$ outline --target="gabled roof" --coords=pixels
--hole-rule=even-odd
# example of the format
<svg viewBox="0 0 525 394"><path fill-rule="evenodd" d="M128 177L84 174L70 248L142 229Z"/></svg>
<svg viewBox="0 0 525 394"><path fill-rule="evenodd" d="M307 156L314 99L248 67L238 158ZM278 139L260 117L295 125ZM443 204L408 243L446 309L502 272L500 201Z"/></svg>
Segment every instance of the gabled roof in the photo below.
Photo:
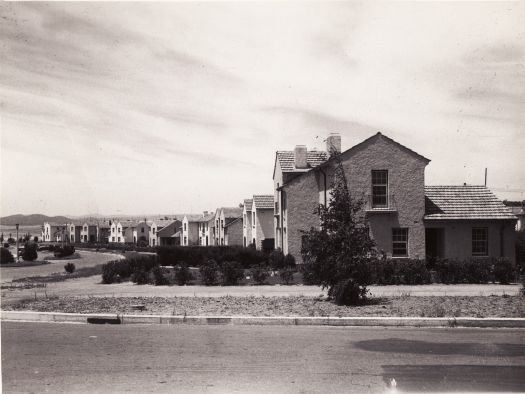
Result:
<svg viewBox="0 0 525 394"><path fill-rule="evenodd" d="M238 207L222 207L221 210L223 211L225 219L230 218L237 218L242 217L243 211L243 209Z"/></svg>
<svg viewBox="0 0 525 394"><path fill-rule="evenodd" d="M253 199L254 204L257 209L273 209L274 207L274 196L272 195L255 195L254 194Z"/></svg>
<svg viewBox="0 0 525 394"><path fill-rule="evenodd" d="M152 222L151 226L156 225L156 226L158 229L166 227L168 225L174 221L171 219L157 219Z"/></svg>
<svg viewBox="0 0 525 394"><path fill-rule="evenodd" d="M138 222L134 221L120 221L116 224L120 223L122 228L137 227Z"/></svg>
<svg viewBox="0 0 525 394"><path fill-rule="evenodd" d="M463 185L465 186L425 186L425 220L439 220L480 219L516 219L511 210L502 203L487 187L483 186Z"/></svg>
<svg viewBox="0 0 525 394"><path fill-rule="evenodd" d="M165 226L158 230L156 235L159 237L170 237L179 230L178 229L177 223L180 227L180 221L178 220L174 220L166 224Z"/></svg>
<svg viewBox="0 0 525 394"><path fill-rule="evenodd" d="M306 172L312 168L316 167L324 162L328 159L328 154L324 151L307 151L307 164L308 168L304 169L299 169L295 167L294 151L276 151L276 160L279 162L282 172Z"/></svg>
<svg viewBox="0 0 525 394"><path fill-rule="evenodd" d="M252 209L253 199L245 199L244 202L244 206L246 210L247 211L251 211Z"/></svg>

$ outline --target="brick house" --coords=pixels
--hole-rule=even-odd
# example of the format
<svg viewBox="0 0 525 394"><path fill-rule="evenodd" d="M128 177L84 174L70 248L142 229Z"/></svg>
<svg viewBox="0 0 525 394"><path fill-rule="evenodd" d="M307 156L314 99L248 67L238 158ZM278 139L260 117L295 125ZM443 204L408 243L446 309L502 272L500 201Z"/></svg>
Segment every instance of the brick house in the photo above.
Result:
<svg viewBox="0 0 525 394"><path fill-rule="evenodd" d="M274 196L275 212L274 226L276 237L276 247L282 248L283 252L293 254L298 263L302 262L300 251L302 231L319 226L319 217L315 212L319 204L327 204L330 194L330 187L337 161L329 157L332 152L340 153L340 157L347 179L351 195L364 201L363 213L378 250L390 257L399 258L425 258L427 253L425 237L436 234L436 230L425 231L427 227L436 226L437 218L426 214L429 205L428 200L436 199L436 193L426 198L426 192L441 193L431 188L425 188L424 175L425 167L431 161L382 134L377 134L341 153L341 136L332 133L327 139L327 151L308 152L305 146L297 145L294 151L278 151L275 158L274 177L275 192ZM487 211L482 223L475 217L461 226L470 226L472 230L468 238L464 235L460 244L452 231L457 229L458 225L444 229L442 253L446 256L459 258L465 256L454 251L454 247L470 251L476 239L485 235L484 231L478 234L477 229L491 222L490 226L514 226L515 219L511 214L502 220L488 213L494 207L484 205L482 209ZM460 199L466 210L472 210L471 195L463 192ZM457 219L441 217L449 223ZM492 248L487 256L494 256ZM502 230L505 237L508 230Z"/></svg>
<svg viewBox="0 0 525 394"><path fill-rule="evenodd" d="M424 219L426 231L426 255L430 258L450 258L467 259L473 257L507 257L515 262L515 227L516 219L511 210L500 201L484 186L462 185L464 186L425 186L426 209Z"/></svg>
<svg viewBox="0 0 525 394"><path fill-rule="evenodd" d="M162 218L164 219L156 219L151 222L149 229L148 240L149 238L149 246L153 247L159 245L160 241L158 234L160 231L169 226L176 227L162 234L164 237L172 231L175 231L169 236L176 234L176 232L180 230L177 226L178 225L180 226L181 221L176 219ZM173 224L174 221L179 223Z"/></svg>
<svg viewBox="0 0 525 394"><path fill-rule="evenodd" d="M180 229L183 223L179 220L174 220L156 232L156 240L155 245L164 246L175 246L181 244L181 234Z"/></svg>
<svg viewBox="0 0 525 394"><path fill-rule="evenodd" d="M209 246L214 245L215 215L210 213L206 211L203 215L198 221L198 230L199 240L198 244L202 246Z"/></svg>
<svg viewBox="0 0 525 394"><path fill-rule="evenodd" d="M259 250L263 249L263 242L270 242L271 245L266 248L273 249L274 235L274 230L273 226L274 222L274 195L254 195L251 203L250 218L248 218L248 210L246 217L248 221L247 225L250 227L249 236L250 234L249 243L254 245Z"/></svg>
<svg viewBox="0 0 525 394"><path fill-rule="evenodd" d="M216 210L215 219L215 245L243 245L243 226L242 222L243 208L237 207L221 207ZM230 234L230 243L227 242L226 237L226 227L231 225ZM240 223L232 223L238 219L239 219Z"/></svg>
<svg viewBox="0 0 525 394"><path fill-rule="evenodd" d="M137 223L136 232L136 239L134 239L134 243L146 246L150 244L149 240L150 230L152 222L153 221L148 221L145 217L145 219Z"/></svg>
<svg viewBox="0 0 525 394"><path fill-rule="evenodd" d="M181 245L186 246L199 245L199 222L203 217L203 215L195 214L189 214L185 215L182 221L181 236Z"/></svg>

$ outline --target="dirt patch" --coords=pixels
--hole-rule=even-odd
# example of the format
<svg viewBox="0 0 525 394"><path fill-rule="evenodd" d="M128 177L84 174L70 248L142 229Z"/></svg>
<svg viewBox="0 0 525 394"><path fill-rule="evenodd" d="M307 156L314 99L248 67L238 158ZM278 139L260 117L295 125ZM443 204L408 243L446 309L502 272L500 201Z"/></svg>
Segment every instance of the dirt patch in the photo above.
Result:
<svg viewBox="0 0 525 394"><path fill-rule="evenodd" d="M338 306L324 299L311 297L171 297L72 297L66 296L35 300L29 298L15 304L6 306L5 310L26 310L50 312L85 313L134 313L172 315L207 315L242 316L335 316L339 317L364 316L423 317L525 317L525 298L514 296L470 297L393 297L376 299L369 305L353 307ZM132 307L138 305L144 305L145 309L141 312Z"/></svg>

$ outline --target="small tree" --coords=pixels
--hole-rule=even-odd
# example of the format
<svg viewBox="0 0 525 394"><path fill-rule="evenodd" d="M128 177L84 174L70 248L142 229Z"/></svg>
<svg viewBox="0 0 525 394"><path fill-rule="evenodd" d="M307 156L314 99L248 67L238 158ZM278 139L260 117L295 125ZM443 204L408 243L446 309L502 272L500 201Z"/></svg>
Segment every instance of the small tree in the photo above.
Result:
<svg viewBox="0 0 525 394"><path fill-rule="evenodd" d="M244 271L241 265L237 262L232 262L226 261L222 263L220 268L222 280L222 284L228 286L233 286L238 285L239 281L243 279L244 275Z"/></svg>
<svg viewBox="0 0 525 394"><path fill-rule="evenodd" d="M37 244L33 242L26 242L24 246L24 249L22 254L22 258L26 261L32 261L36 260L38 256L37 251Z"/></svg>
<svg viewBox="0 0 525 394"><path fill-rule="evenodd" d="M320 229L312 228L308 232L304 232L301 253L307 269L315 282L324 288L328 288L328 294L337 304L348 305L357 305L366 298L366 286L369 280L367 275L368 263L373 252L374 243L371 238L362 211L364 201L354 199L350 194L343 166L339 156L335 156L336 165L332 185L331 198L328 206L320 205L319 210L321 224Z"/></svg>
<svg viewBox="0 0 525 394"><path fill-rule="evenodd" d="M183 286L190 282L190 281L194 279L192 274L189 268L186 264L183 263L179 265L174 267L175 269L175 279L176 283L180 286Z"/></svg>
<svg viewBox="0 0 525 394"><path fill-rule="evenodd" d="M215 285L217 282L217 277L218 265L215 260L212 259L199 267L199 271L201 278L202 283L207 286Z"/></svg>
<svg viewBox="0 0 525 394"><path fill-rule="evenodd" d="M269 263L270 267L274 270L278 270L284 267L284 263L285 257L282 251L278 248L271 252L269 256Z"/></svg>
<svg viewBox="0 0 525 394"><path fill-rule="evenodd" d="M10 251L6 248L2 247L1 249L0 247L0 264L6 264L13 263L14 261L14 257Z"/></svg>

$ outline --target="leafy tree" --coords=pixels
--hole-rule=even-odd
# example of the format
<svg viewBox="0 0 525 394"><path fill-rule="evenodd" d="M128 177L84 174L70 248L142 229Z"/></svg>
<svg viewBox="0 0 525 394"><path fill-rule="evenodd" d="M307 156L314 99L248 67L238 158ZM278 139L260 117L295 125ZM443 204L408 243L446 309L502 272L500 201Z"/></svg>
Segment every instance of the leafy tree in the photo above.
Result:
<svg viewBox="0 0 525 394"><path fill-rule="evenodd" d="M312 228L307 232L303 232L303 240L301 252L306 269L314 282L328 289L328 294L339 305L355 305L365 301L369 279L368 268L371 257L374 253L374 243L369 234L362 209L364 201L351 197L343 166L339 156L335 156L336 165L332 185L331 197L328 206L319 205L320 223L320 229Z"/></svg>
<svg viewBox="0 0 525 394"><path fill-rule="evenodd" d="M70 274L74 273L74 272L76 268L74 263L69 262L63 266L66 272Z"/></svg>
<svg viewBox="0 0 525 394"><path fill-rule="evenodd" d="M25 242L24 249L22 254L22 258L26 261L32 261L36 260L38 256L37 251L37 244L33 242Z"/></svg>
<svg viewBox="0 0 525 394"><path fill-rule="evenodd" d="M13 263L14 261L14 257L10 251L6 248L2 247L0 249L0 264L4 264Z"/></svg>

